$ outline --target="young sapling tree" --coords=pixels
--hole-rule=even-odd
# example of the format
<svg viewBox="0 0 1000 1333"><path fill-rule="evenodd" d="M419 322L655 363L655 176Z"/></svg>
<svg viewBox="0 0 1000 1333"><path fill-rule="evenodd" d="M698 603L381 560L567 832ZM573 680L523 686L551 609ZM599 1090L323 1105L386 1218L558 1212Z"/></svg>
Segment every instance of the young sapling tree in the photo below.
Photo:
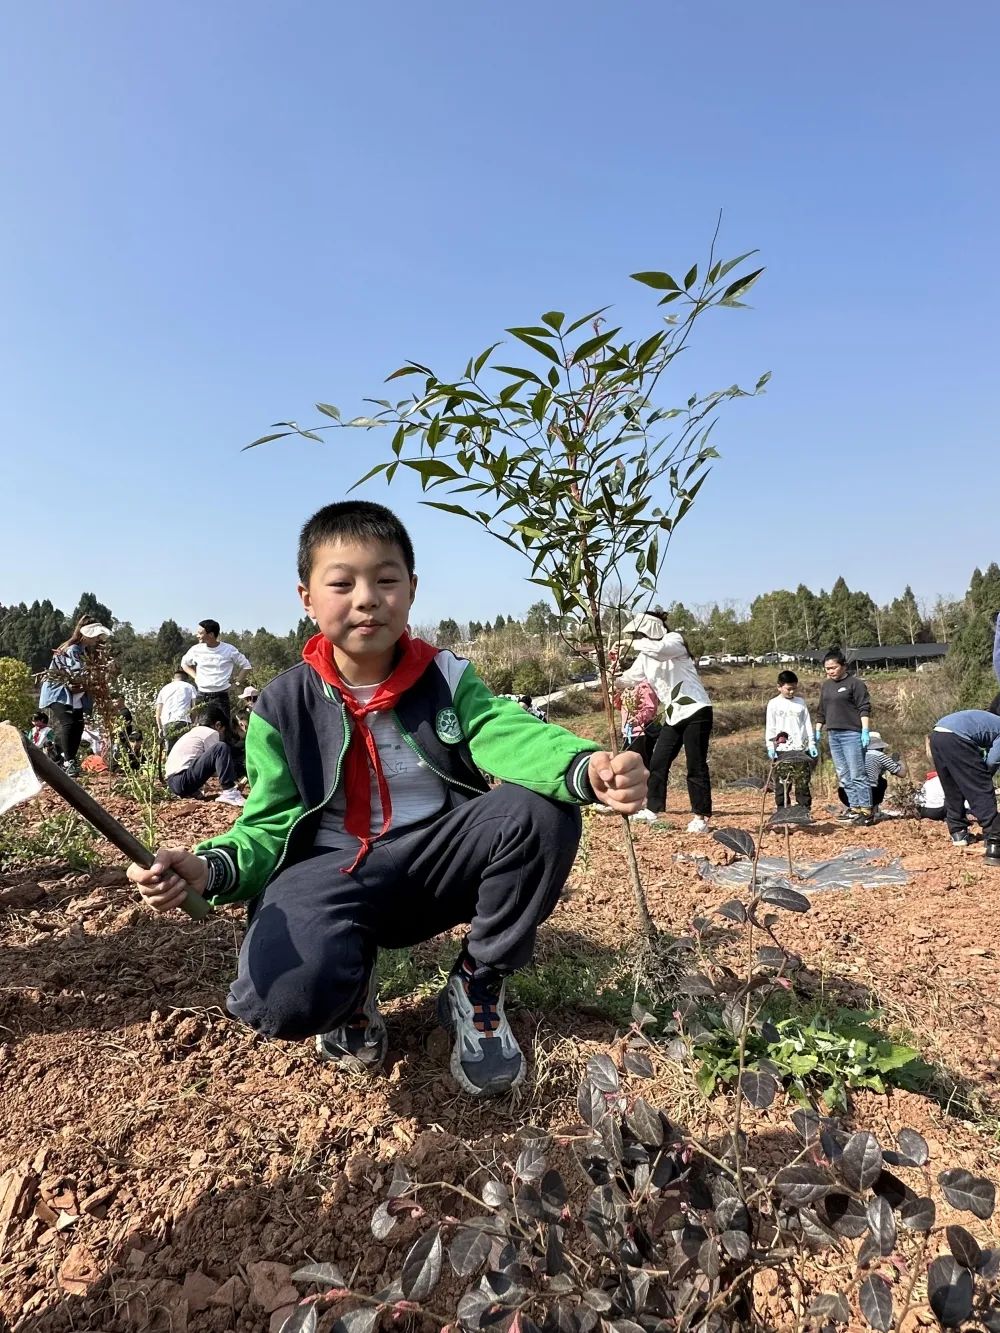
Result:
<svg viewBox="0 0 1000 1333"><path fill-rule="evenodd" d="M423 502L467 519L531 561L530 581L551 595L562 623L571 622L595 655L611 753L617 749L608 654L611 626L647 607L655 595L671 536L698 496L717 454L711 440L720 406L728 400L761 392L770 376L762 375L749 393L735 384L672 405L665 399L666 373L688 344L697 321L714 307L736 308L763 270L746 267L751 252L726 261L716 260L714 239L706 266L693 265L680 282L664 271L639 272L631 277L654 292L665 311L648 330L629 336L604 318L608 307L568 320L563 311L549 310L535 323L506 330L531 355L500 361L497 342L469 360L461 376L443 379L427 366L411 360L388 376L389 382L414 376L420 387L402 401L368 400L375 413L343 420L338 407L322 402L315 406L331 423L307 430L285 421L247 448L295 434L319 441L319 431L342 427L391 430L389 453L356 484L382 475L390 483L402 467L418 474L423 490L447 497ZM625 837L641 937L648 942L655 936L630 837Z"/></svg>

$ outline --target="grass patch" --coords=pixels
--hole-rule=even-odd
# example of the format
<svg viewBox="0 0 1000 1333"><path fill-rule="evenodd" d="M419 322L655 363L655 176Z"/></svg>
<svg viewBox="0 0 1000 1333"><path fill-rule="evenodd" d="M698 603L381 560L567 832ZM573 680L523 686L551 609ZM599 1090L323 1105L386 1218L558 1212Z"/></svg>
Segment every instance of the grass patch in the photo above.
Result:
<svg viewBox="0 0 1000 1333"><path fill-rule="evenodd" d="M40 864L65 866L76 871L86 870L98 864L99 858L96 851L97 835L89 825L72 811L65 811L45 818L33 826L26 811L14 810L0 818L0 871L37 868Z"/></svg>
<svg viewBox="0 0 1000 1333"><path fill-rule="evenodd" d="M521 1008L553 1013L574 1010L587 1013L624 1027L630 1024L634 990L621 953L609 950L584 953L577 951L555 953L514 974L508 983L508 1003L512 1009ZM409 949L383 950L379 953L377 968L380 998L385 1002L406 997L416 1000L435 997L444 984L457 952L456 942L449 939L438 939Z"/></svg>

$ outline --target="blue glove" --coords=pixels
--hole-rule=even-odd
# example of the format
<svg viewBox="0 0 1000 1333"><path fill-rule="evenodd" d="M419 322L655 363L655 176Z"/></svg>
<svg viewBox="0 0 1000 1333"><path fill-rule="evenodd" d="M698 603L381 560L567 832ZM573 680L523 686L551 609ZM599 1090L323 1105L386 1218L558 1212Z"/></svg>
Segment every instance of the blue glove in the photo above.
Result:
<svg viewBox="0 0 1000 1333"><path fill-rule="evenodd" d="M776 747L772 744L767 744L767 750L768 758L772 761L774 761L776 757Z"/></svg>
<svg viewBox="0 0 1000 1333"><path fill-rule="evenodd" d="M870 732L868 728L864 727L861 732L861 742L863 749L867 749L869 744L870 736Z"/></svg>
<svg viewBox="0 0 1000 1333"><path fill-rule="evenodd" d="M810 758L817 759L819 752L816 744L812 743L809 747L808 752Z"/></svg>

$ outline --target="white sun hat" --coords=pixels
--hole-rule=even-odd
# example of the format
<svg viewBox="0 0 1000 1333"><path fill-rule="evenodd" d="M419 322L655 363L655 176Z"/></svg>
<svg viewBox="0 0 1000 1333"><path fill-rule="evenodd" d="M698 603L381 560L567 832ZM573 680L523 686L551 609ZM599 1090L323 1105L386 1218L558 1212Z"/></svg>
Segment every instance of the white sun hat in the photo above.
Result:
<svg viewBox="0 0 1000 1333"><path fill-rule="evenodd" d="M104 625L97 623L91 623L81 628L80 633L82 638L94 640L107 637L111 637L112 631Z"/></svg>

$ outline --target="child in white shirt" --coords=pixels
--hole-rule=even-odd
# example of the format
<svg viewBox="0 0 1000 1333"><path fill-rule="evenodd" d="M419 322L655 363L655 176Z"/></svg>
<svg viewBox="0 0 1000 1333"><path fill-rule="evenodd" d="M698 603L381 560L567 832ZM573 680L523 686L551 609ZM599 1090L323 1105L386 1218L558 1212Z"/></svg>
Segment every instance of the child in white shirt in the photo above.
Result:
<svg viewBox="0 0 1000 1333"><path fill-rule="evenodd" d="M808 707L804 699L797 694L798 678L794 672L786 670L779 673L777 680L778 694L766 705L765 742L769 759L776 763L774 785L776 806L780 809L789 804L789 793L793 788L796 803L808 809L811 805L811 762L818 754Z"/></svg>

